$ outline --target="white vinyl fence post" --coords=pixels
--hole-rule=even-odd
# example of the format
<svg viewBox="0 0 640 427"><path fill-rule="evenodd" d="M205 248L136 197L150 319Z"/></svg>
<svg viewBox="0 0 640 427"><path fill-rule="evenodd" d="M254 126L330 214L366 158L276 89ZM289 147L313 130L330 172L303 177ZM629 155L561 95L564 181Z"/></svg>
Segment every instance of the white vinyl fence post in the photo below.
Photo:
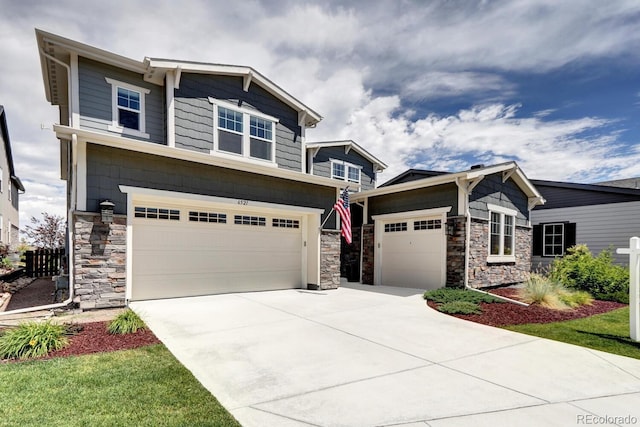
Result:
<svg viewBox="0 0 640 427"><path fill-rule="evenodd" d="M637 342L640 342L640 259L640 237L632 237L630 240L629 248L623 248L617 249L617 254L629 254L630 284L629 290L630 294L629 302L630 314L630 335L631 339Z"/></svg>

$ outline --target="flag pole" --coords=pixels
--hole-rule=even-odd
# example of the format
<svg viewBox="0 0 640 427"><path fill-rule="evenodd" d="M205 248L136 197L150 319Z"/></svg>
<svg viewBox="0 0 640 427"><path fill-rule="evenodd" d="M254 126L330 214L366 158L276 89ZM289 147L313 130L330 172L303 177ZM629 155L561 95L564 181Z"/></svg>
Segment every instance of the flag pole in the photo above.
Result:
<svg viewBox="0 0 640 427"><path fill-rule="evenodd" d="M322 230L324 226L331 216L332 213L335 212L335 208L333 206L331 211L322 223L320 227L321 231ZM348 185L343 191L348 191L349 187Z"/></svg>

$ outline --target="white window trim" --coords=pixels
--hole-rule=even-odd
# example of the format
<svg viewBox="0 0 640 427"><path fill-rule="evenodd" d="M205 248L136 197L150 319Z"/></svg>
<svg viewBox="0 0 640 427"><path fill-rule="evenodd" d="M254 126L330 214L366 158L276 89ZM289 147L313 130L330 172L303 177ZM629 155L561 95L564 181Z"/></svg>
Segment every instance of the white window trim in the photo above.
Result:
<svg viewBox="0 0 640 427"><path fill-rule="evenodd" d="M565 228L565 223L547 223L542 225L542 257L555 257L564 255L564 250ZM558 225L562 226L562 231L560 235L561 237L561 247L563 248L562 253L558 255L556 254L546 254L546 226L556 226Z"/></svg>
<svg viewBox="0 0 640 427"><path fill-rule="evenodd" d="M4 187L4 179L3 170L4 169L0 168L0 193L3 193Z"/></svg>
<svg viewBox="0 0 640 427"><path fill-rule="evenodd" d="M239 106L230 102L209 97L209 101L213 106L213 149L210 154L226 158L237 159L242 159L249 162L254 162L258 164L265 165L277 166L276 159L276 136L277 126L279 119L265 114L258 111ZM243 117L243 132L239 133L232 130L224 129L224 131L240 135L242 136L242 154L226 152L219 149L218 124L218 106L241 113ZM250 116L273 122L272 136L271 140L250 135ZM263 159L250 156L250 138L271 143L271 160Z"/></svg>
<svg viewBox="0 0 640 427"><path fill-rule="evenodd" d="M150 93L149 89L144 88L105 77L106 82L112 86L112 122L108 127L109 131L120 133L125 135L141 137L147 139L151 137L146 131L145 96ZM140 129L138 130L123 127L118 124L118 110L119 108L117 100L118 97L117 92L118 87L140 93L140 117L139 119Z"/></svg>
<svg viewBox="0 0 640 427"><path fill-rule="evenodd" d="M491 263L512 262L516 262L515 252L516 248L515 244L517 211L513 209L491 204L486 204L489 211L489 224L487 240L488 238L488 251L487 262ZM498 255L491 255L491 219L492 213L496 213L500 215L500 231L499 242L500 246ZM504 242L505 220L505 216L513 216L513 228L512 241L513 255L504 255Z"/></svg>
<svg viewBox="0 0 640 427"><path fill-rule="evenodd" d="M360 184L361 182L362 171L363 167L362 166L353 164L342 160L334 159L330 159L330 170L331 178L347 182L347 183ZM344 177L335 176L333 172L333 168L334 164L342 164L344 167ZM349 167L353 168L358 169L359 173L358 177L358 181L349 180Z"/></svg>

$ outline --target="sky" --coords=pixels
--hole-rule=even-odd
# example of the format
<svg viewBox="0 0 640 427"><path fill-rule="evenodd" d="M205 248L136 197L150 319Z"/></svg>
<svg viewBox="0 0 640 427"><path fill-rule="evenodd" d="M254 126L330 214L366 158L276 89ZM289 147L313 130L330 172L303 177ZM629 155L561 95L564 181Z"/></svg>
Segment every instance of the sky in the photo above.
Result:
<svg viewBox="0 0 640 427"><path fill-rule="evenodd" d="M46 102L35 36L36 28L141 61L148 57L251 66L324 117L317 127L307 131L307 141L352 139L390 166L378 178L380 184L410 168L459 171L474 165L516 161L529 178L587 183L640 176L640 1L611 0L417 1L402 0L322 1L255 0L251 1L187 0L152 1L0 0L0 104L5 106L16 171L27 190L20 198L20 228L42 212L65 215L65 182L60 180L58 143L51 126L58 121L58 110Z"/></svg>

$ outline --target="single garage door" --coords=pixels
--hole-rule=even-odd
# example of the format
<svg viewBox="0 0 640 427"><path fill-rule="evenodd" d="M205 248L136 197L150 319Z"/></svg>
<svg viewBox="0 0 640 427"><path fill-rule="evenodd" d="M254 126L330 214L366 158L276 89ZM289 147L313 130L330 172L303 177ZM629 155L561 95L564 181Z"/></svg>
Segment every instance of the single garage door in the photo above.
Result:
<svg viewBox="0 0 640 427"><path fill-rule="evenodd" d="M248 291L271 290L301 287L303 262L303 217L282 213L235 210L223 207L200 207L156 205L135 203L133 223L131 300L142 300Z"/></svg>
<svg viewBox="0 0 640 427"><path fill-rule="evenodd" d="M436 289L445 285L446 253L446 241L442 216L430 217L396 218L388 220L377 221L376 232L376 238L379 244L376 249L379 253L377 259L379 267L378 276L380 285L406 287L424 289Z"/></svg>

